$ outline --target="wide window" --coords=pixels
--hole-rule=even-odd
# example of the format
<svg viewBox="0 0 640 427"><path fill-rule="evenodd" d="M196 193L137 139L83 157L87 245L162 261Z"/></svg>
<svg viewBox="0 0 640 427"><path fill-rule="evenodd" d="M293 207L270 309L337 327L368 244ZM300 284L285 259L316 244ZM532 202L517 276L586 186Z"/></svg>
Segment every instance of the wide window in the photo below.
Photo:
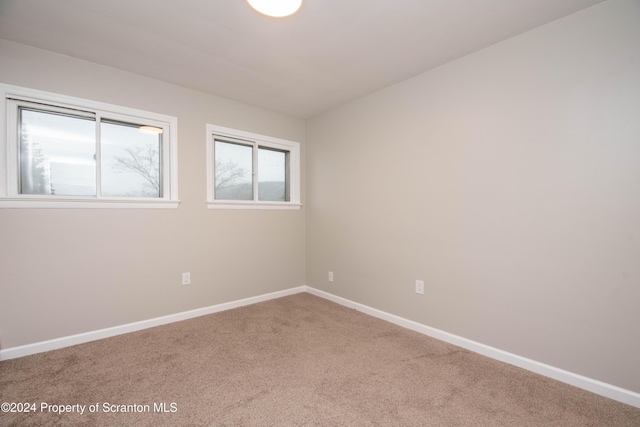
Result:
<svg viewBox="0 0 640 427"><path fill-rule="evenodd" d="M2 162L6 167L7 174L0 183L0 207L177 207L176 132L177 122L175 118L130 109L2 85L6 110L3 116L6 128Z"/></svg>
<svg viewBox="0 0 640 427"><path fill-rule="evenodd" d="M208 125L207 132L209 139L207 143L208 203L209 208L269 208L298 209L300 205L299 184L299 143L212 125Z"/></svg>

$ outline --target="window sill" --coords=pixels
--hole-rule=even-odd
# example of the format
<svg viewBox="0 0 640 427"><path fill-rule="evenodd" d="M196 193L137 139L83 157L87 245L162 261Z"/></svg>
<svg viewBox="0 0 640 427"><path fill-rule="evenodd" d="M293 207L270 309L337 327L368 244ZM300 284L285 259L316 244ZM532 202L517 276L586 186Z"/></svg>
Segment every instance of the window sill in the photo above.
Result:
<svg viewBox="0 0 640 427"><path fill-rule="evenodd" d="M279 202L252 202L230 201L217 201L213 202L209 201L207 204L207 209L259 209L299 210L303 205L299 203Z"/></svg>
<svg viewBox="0 0 640 427"><path fill-rule="evenodd" d="M129 200L115 199L72 199L56 198L55 200L42 198L0 198L0 208L32 208L37 209L42 208L65 209L70 208L89 209L102 208L145 209L171 209L176 208L180 205L180 200L158 200L136 199Z"/></svg>

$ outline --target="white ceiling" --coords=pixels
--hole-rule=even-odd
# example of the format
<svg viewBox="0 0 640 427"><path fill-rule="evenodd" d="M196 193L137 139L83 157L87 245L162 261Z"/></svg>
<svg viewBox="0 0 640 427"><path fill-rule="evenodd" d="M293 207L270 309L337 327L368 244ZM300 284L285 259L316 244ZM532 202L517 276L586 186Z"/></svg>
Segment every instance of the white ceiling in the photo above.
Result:
<svg viewBox="0 0 640 427"><path fill-rule="evenodd" d="M339 105L467 54L598 3L603 0L305 0L300 11L290 18L269 18L253 11L244 0L0 0L0 38L22 43L132 72L305 119Z"/></svg>

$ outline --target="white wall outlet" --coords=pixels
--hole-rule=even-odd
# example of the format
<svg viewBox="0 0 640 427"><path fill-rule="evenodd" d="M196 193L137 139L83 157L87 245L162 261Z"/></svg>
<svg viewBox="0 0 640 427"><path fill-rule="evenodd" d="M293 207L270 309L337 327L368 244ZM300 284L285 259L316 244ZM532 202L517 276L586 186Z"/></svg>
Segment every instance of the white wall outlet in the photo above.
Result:
<svg viewBox="0 0 640 427"><path fill-rule="evenodd" d="M424 294L424 281L420 280L416 280L415 285L415 292L418 294Z"/></svg>
<svg viewBox="0 0 640 427"><path fill-rule="evenodd" d="M190 276L190 272L184 272L186 273L182 273L182 285L189 285L191 282Z"/></svg>
<svg viewBox="0 0 640 427"><path fill-rule="evenodd" d="M329 271L328 274L328 281L332 283L334 282L334 276L333 272Z"/></svg>

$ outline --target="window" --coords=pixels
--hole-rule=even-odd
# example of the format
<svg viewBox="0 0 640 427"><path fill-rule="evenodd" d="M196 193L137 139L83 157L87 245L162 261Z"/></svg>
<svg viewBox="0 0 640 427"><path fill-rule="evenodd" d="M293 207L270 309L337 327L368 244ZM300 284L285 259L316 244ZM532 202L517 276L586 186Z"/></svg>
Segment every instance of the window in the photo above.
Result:
<svg viewBox="0 0 640 427"><path fill-rule="evenodd" d="M2 117L6 131L1 143L0 165L4 165L7 173L0 178L0 207L177 207L177 118L5 85L0 85L4 101Z"/></svg>
<svg viewBox="0 0 640 427"><path fill-rule="evenodd" d="M300 156L298 143L212 125L207 125L207 172L208 208L295 209L300 209Z"/></svg>

